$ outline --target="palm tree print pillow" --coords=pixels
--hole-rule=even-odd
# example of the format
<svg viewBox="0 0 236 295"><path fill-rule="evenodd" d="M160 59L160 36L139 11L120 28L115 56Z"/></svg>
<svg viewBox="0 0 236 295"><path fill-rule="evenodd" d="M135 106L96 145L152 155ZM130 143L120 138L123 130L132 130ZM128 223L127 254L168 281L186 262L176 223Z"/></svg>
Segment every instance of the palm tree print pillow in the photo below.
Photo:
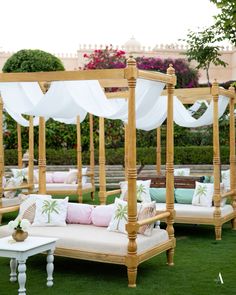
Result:
<svg viewBox="0 0 236 295"><path fill-rule="evenodd" d="M112 217L108 227L107 229L110 231L114 231L123 233L127 233L125 227L128 221L128 207L127 202L118 198L116 198L115 201L115 210Z"/></svg>
<svg viewBox="0 0 236 295"><path fill-rule="evenodd" d="M144 202L151 202L151 199L149 191L151 180L141 181L142 180L137 180L136 183L136 187L137 201ZM125 182L120 182L121 193L120 198L121 199L127 201L128 199L128 185L127 181L123 181Z"/></svg>
<svg viewBox="0 0 236 295"><path fill-rule="evenodd" d="M192 201L192 205L202 206L207 207L212 207L213 196L214 190L214 184L212 183L204 183L196 182L195 189Z"/></svg>
<svg viewBox="0 0 236 295"><path fill-rule="evenodd" d="M225 170L227 171L222 171L221 173L222 181L224 185L225 190L228 191L230 190L230 170Z"/></svg>
<svg viewBox="0 0 236 295"><path fill-rule="evenodd" d="M66 226L66 221L68 201L68 197L64 198L66 199L37 199L36 202L36 209L34 221L32 225L33 226Z"/></svg>

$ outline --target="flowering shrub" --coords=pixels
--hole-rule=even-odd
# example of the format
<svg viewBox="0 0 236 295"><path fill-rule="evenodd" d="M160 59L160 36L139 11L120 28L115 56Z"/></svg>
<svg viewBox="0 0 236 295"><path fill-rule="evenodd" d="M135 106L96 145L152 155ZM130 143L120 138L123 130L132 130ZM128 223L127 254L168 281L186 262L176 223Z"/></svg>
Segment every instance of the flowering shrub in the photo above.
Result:
<svg viewBox="0 0 236 295"><path fill-rule="evenodd" d="M143 70L147 70L158 71L165 73L170 64L172 64L175 70L175 71L177 78L177 83L176 88L190 88L197 87L198 85L198 81L199 75L197 70L190 67L189 63L184 59L179 58L177 59L170 59L172 58L162 59L154 57L146 57L142 56L144 57L137 57L136 59L138 68Z"/></svg>
<svg viewBox="0 0 236 295"><path fill-rule="evenodd" d="M12 230L23 230L23 231L27 229L30 225L30 223L27 219L23 219L21 220L13 220L8 223L8 227Z"/></svg>
<svg viewBox="0 0 236 295"><path fill-rule="evenodd" d="M109 48L107 45L105 49L100 49L96 50L95 49L93 53L89 55L85 53L84 58L88 59L88 63L85 64L84 68L85 70L92 69L104 69L121 68L125 68L126 64L126 60L125 53L123 50L113 49L111 44Z"/></svg>

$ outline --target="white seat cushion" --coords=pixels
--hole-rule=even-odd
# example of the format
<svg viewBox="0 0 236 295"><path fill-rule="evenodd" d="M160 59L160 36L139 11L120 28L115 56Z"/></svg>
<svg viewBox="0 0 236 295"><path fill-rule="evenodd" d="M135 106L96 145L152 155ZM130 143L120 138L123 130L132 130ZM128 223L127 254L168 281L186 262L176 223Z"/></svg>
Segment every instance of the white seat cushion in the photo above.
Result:
<svg viewBox="0 0 236 295"><path fill-rule="evenodd" d="M56 237L60 239L56 242L56 247L83 251L97 253L101 253L117 255L126 255L127 251L128 239L126 234L108 231L106 227L97 227L93 225L75 224L69 224L65 227L30 227L28 230L29 235L33 236ZM158 229L153 229L153 233L150 237L139 234L137 236L137 249L138 255L148 250L169 240L168 234L166 230ZM0 226L0 237L4 237L12 234L11 233L7 225L3 225L5 226Z"/></svg>
<svg viewBox="0 0 236 295"><path fill-rule="evenodd" d="M48 183L47 182L46 187L47 192L58 190L57 191L75 191L78 189L78 184L74 184L58 183ZM82 189L87 189L92 188L92 184L90 183L85 183L82 187ZM38 184L35 184L34 189L36 192L38 189Z"/></svg>
<svg viewBox="0 0 236 295"><path fill-rule="evenodd" d="M187 204L183 204L175 203L174 205L176 213L176 218L180 217L199 218L213 218L213 215L215 208L214 206L210 207L194 206L196 205ZM233 212L233 207L230 205L226 205L222 207L220 207L221 211L221 217L227 216L229 214ZM157 212L166 210L166 204L164 203L158 203L156 204L156 208Z"/></svg>

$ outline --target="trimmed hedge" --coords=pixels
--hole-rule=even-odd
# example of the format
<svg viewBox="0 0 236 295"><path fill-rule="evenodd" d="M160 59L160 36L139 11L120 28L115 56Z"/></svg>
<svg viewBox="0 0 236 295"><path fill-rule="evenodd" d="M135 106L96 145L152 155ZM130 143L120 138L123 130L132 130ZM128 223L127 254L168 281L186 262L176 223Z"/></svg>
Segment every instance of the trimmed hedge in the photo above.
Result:
<svg viewBox="0 0 236 295"><path fill-rule="evenodd" d="M210 146L182 146L184 147L177 146L174 150L174 164L212 164L213 160L213 148ZM60 149L56 150L52 149L47 149L47 165L76 165L77 161L76 156L76 149ZM152 165L156 163L156 147L145 147L143 148L137 148L137 164L148 165ZM113 165L124 164L124 148L118 148L114 149L106 149L106 164ZM5 165L17 165L17 150L5 150ZM221 146L221 164L229 164L229 146ZM89 151L85 151L82 155L82 161L84 165L89 165ZM165 148L162 148L162 163L165 164ZM98 164L98 151L99 150L95 149L95 163ZM35 150L35 159L38 159L38 152L39 151Z"/></svg>

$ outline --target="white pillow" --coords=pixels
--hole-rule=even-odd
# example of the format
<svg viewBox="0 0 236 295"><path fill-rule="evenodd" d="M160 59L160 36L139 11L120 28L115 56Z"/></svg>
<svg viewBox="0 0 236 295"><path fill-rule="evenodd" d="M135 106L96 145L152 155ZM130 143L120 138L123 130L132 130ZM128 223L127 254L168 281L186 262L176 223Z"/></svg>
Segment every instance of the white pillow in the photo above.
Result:
<svg viewBox="0 0 236 295"><path fill-rule="evenodd" d="M36 200L39 199L45 200L46 199L50 199L53 197L50 195L45 195L31 194L26 196L25 195L25 200L20 204L19 213L16 219L19 220L25 219L29 220L30 223L33 223L35 215L36 207Z"/></svg>
<svg viewBox="0 0 236 295"><path fill-rule="evenodd" d="M196 182L195 189L192 201L192 205L202 206L207 207L212 207L212 203L214 190L214 184L212 183L204 183Z"/></svg>
<svg viewBox="0 0 236 295"><path fill-rule="evenodd" d="M225 190L228 191L230 190L230 170L224 170L226 171L221 171L222 182L223 182Z"/></svg>
<svg viewBox="0 0 236 295"><path fill-rule="evenodd" d="M151 199L149 191L151 180L141 181L143 180L137 180L136 184L137 186L136 190L137 192L137 201L146 202L151 202ZM127 200L128 196L128 183L129 182L125 181L120 183L121 192L120 199L125 200Z"/></svg>
<svg viewBox="0 0 236 295"><path fill-rule="evenodd" d="M36 209L34 221L32 225L33 226L66 226L67 207L68 205L68 197L64 198L66 199L37 199L36 202Z"/></svg>
<svg viewBox="0 0 236 295"><path fill-rule="evenodd" d="M107 229L107 230L112 231L120 232L123 233L127 233L125 227L128 221L128 207L127 202L118 198L115 199L114 208L114 212L112 216L111 220Z"/></svg>
<svg viewBox="0 0 236 295"><path fill-rule="evenodd" d="M177 168L179 169L174 169L174 176L189 176L190 174L190 168Z"/></svg>
<svg viewBox="0 0 236 295"><path fill-rule="evenodd" d="M78 177L77 172L78 174L78 169L69 169L69 173L65 181L65 183L69 183L68 184L72 183L74 184L78 182ZM85 175L87 172L87 167L83 168L82 169L82 185L86 184L87 182L87 176Z"/></svg>
<svg viewBox="0 0 236 295"><path fill-rule="evenodd" d="M19 187L22 183L23 182L23 178L21 177L13 178L12 176L11 178L7 180L5 187L6 188L15 188ZM21 189L17 190L18 189L10 191L5 191L4 193L4 197L8 198L12 198L16 197L19 193L21 193L22 190Z"/></svg>
<svg viewBox="0 0 236 295"><path fill-rule="evenodd" d="M25 168L21 169L11 169L11 170L13 174L13 178L16 178L14 179L18 178L22 180L23 182L23 180L27 180L28 172L28 168Z"/></svg>

